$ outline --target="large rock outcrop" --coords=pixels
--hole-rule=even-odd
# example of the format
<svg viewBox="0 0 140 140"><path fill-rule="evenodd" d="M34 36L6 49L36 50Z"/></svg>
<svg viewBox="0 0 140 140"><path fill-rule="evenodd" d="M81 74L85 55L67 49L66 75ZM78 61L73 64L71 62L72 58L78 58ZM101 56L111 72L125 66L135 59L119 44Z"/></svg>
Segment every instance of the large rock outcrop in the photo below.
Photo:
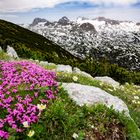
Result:
<svg viewBox="0 0 140 140"><path fill-rule="evenodd" d="M85 104L89 106L91 105L98 104L102 104L108 107L112 107L111 106L117 111L120 112L124 111L124 112L126 116L130 116L129 113L128 107L127 106L122 100L117 97L113 96L110 94L104 91L99 88L91 86L87 86L74 83L63 83L64 90L65 89L68 93L68 94L72 100L73 99L78 105L83 106Z"/></svg>

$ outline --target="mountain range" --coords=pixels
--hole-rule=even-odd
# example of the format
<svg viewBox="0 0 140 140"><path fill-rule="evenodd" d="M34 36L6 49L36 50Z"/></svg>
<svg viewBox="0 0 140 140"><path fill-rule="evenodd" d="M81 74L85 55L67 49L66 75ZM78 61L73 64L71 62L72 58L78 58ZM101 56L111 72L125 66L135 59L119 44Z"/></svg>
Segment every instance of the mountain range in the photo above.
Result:
<svg viewBox="0 0 140 140"><path fill-rule="evenodd" d="M140 69L140 23L136 23L131 21L122 21L114 20L103 17L99 17L92 19L85 18L83 17L79 17L76 21L72 21L67 18L68 17L63 17L57 21L51 22L45 19L37 18L36 17L30 25L20 25L34 32L38 33L42 35L48 39L54 42L77 57L81 58L85 58L86 56L90 56L94 59L101 61L102 59L106 59L109 63L113 64L117 64L122 67L126 68L131 71L139 71Z"/></svg>
<svg viewBox="0 0 140 140"><path fill-rule="evenodd" d="M2 20L0 20L0 47L5 51L7 50L7 46L9 45L14 48L20 58L24 59L28 59L30 58L35 60L51 62L51 63L60 64L70 65L74 68L75 67L92 75L93 77L98 76L107 76L111 77L117 81L121 83L129 82L130 83L132 82L136 84L140 84L140 72L133 72L126 70L128 69L123 68L116 64L111 64L107 61L105 56L104 58L105 50L108 54L109 47L105 44L100 43L104 43L103 39L99 38L97 27L92 25L94 24L88 23L76 24L70 21L66 22L67 18L65 17L58 21L54 23L50 22L50 25L45 26L44 24L48 24L46 20L39 22L34 25L28 25L29 29L34 29L39 28L40 33L45 32L53 36L53 38L55 33L56 35L53 42L51 36L49 40L45 37L22 27L20 26L26 26L22 25L18 26L18 25ZM101 45L96 47L96 52L89 47L95 46L90 44L99 42ZM138 65L139 67L139 60L131 64L139 70ZM133 47L132 50L137 48L136 53L139 54L139 47ZM109 49L115 48L118 53L119 48L113 46ZM126 59L125 63L121 62L119 63L128 64L131 63ZM52 28L52 32L47 32L48 28L51 30ZM111 60L115 61L113 55L109 57L114 59ZM73 30L67 30L71 27L73 27ZM58 45L57 41L61 41L60 45ZM101 61L97 61L100 59L99 56L102 56ZM89 42L89 37L93 36ZM139 45L139 40L135 43ZM76 47L74 43L79 43ZM96 53L95 59L92 58ZM103 49L97 50L98 47ZM86 18L81 20L87 20ZM72 34L74 36L68 36ZM62 46L61 43L65 43ZM63 30L63 35L61 34ZM85 44L90 46L85 46ZM117 58L119 56L116 54ZM43 28L46 27L46 30ZM83 41L83 44L80 42ZM114 43L113 41L110 43ZM83 49L82 51L79 49ZM114 53L112 50L112 54ZM136 66L133 64L137 64ZM132 52L131 50L128 51ZM68 43L69 47L67 45ZM62 39L63 36L63 41ZM118 38L121 39L123 38ZM120 50L121 52L121 47Z"/></svg>

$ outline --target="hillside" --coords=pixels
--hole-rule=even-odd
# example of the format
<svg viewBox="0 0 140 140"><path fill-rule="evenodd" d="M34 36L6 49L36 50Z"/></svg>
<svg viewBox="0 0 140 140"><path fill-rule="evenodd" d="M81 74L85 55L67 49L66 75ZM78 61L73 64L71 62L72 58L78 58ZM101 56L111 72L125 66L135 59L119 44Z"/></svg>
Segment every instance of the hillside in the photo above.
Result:
<svg viewBox="0 0 140 140"><path fill-rule="evenodd" d="M6 49L7 45L12 45L17 52L19 56L19 57L28 58L38 59L42 60L46 60L52 62L64 62L67 60L71 59L75 60L74 59L78 60L77 58L72 55L68 52L63 49L62 48L51 41L40 35L32 32L19 26L9 22L2 20L0 20L0 47L1 45L3 49Z"/></svg>
<svg viewBox="0 0 140 140"><path fill-rule="evenodd" d="M0 116L0 139L17 140L37 140L39 139L46 140L47 137L51 140L90 140L136 140L140 140L140 112L139 108L140 104L140 87L128 83L124 85L116 84L112 80L112 83L101 82L87 75L80 74L78 69L69 73L66 69L62 71L62 67L65 68L69 66L65 65L61 65L61 70L59 65L55 65L51 66L50 63L37 62L33 60L22 60L22 59L11 61L5 61L10 58L2 51L0 51L0 100L1 98L0 107L1 111ZM71 69L70 65L68 69Z"/></svg>

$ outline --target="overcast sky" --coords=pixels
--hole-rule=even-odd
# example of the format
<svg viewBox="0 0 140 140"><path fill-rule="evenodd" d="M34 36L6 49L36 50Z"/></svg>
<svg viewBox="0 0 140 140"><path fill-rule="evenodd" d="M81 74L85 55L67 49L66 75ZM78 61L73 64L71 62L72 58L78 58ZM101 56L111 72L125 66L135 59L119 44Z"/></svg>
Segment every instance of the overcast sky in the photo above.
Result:
<svg viewBox="0 0 140 140"><path fill-rule="evenodd" d="M3 19L17 23L31 23L34 18L37 17L45 18L49 20L53 21L57 20L63 16L67 16L69 18L73 20L80 16L84 17L93 18L100 16L103 16L109 18L123 20L130 20L138 22L140 22L140 0L0 0L0 18Z"/></svg>

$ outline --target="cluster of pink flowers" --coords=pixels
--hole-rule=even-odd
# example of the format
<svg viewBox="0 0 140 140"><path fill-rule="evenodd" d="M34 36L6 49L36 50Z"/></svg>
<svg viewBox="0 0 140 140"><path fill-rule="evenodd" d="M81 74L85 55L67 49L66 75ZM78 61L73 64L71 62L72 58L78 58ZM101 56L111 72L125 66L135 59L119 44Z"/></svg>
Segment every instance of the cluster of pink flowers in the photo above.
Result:
<svg viewBox="0 0 140 140"><path fill-rule="evenodd" d="M46 105L50 99L54 98L58 91L58 85L56 81L55 80L55 76L56 76L54 72L47 71L41 67L26 61L16 62L18 61L12 62L8 62L0 61L0 112L1 110L0 117L0 138L2 138L7 139L9 135L8 132L7 128L9 127L14 129L18 132L20 132L24 131L24 128L23 123L26 122L30 125L37 122L39 118L40 113L41 113L39 109L37 108L37 104L42 104Z"/></svg>

